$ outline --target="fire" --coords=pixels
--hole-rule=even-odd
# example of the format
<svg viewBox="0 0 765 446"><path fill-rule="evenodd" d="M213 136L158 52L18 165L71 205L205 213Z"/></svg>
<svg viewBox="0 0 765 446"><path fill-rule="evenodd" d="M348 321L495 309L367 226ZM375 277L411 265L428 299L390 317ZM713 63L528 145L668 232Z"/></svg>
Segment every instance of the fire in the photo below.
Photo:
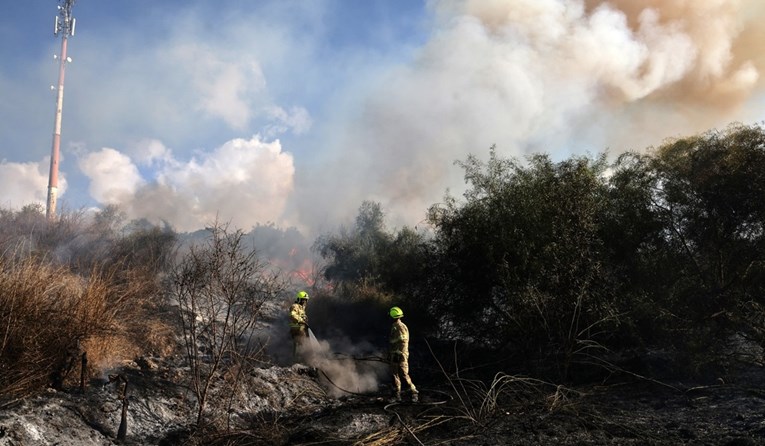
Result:
<svg viewBox="0 0 765 446"><path fill-rule="evenodd" d="M277 270L285 272L295 284L308 287L316 287L317 281L321 274L318 265L311 258L307 249L301 249L298 245L286 251L286 255L273 256L269 260L273 267Z"/></svg>
<svg viewBox="0 0 765 446"><path fill-rule="evenodd" d="M312 262L308 259L303 259L299 266L295 269L291 273L294 278L299 280L303 282L307 285L313 287L316 281L316 271Z"/></svg>

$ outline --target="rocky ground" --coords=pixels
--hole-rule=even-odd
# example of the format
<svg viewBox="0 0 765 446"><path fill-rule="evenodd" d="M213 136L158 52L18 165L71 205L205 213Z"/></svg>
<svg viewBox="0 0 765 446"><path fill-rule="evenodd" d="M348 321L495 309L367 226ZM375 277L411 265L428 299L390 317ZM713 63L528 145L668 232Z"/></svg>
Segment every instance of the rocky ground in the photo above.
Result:
<svg viewBox="0 0 765 446"><path fill-rule="evenodd" d="M212 421L217 429L191 432L195 416L195 403L181 356L142 358L119 365L112 373L125 379L110 381L107 376L92 379L84 393L75 388L57 392L51 389L35 397L7 403L0 408L0 446L23 445L110 445L119 443L137 445L203 444L220 445L488 445L765 445L765 369L755 364L706 382L661 382L619 373L590 384L560 386L523 376L499 374L484 381L461 380L440 370L436 362L414 361L412 373L421 391L420 403L388 403L389 386L384 363L325 358L311 367L300 364L266 363L242 379L234 392L215 396L210 403L210 412L217 415ZM124 380L128 382L128 404L124 422L125 441L117 442L123 411Z"/></svg>
<svg viewBox="0 0 765 446"><path fill-rule="evenodd" d="M705 445L765 445L765 390L763 378L764 370L753 368L741 376L739 382L696 386L672 388L643 380L630 380L619 383L581 386L566 388L535 385L533 391L526 386L519 394L513 395L513 383L505 387L506 395L498 398L494 407L489 407L493 402L484 394L483 400L474 395L471 402L459 387L445 391L423 390L423 404L386 405L373 399L349 398L343 405L311 415L309 424L291 426L290 435L283 444L314 444L336 438L336 444L426 444L475 445L672 445L684 444ZM368 427L355 440L364 438L366 442L353 443L341 441L334 433L359 425Z"/></svg>
<svg viewBox="0 0 765 446"><path fill-rule="evenodd" d="M232 429L226 434L212 434L204 440L212 444L287 445L334 444L520 445L579 444L602 445L752 445L765 444L765 370L751 368L734 382L703 385L672 383L673 388L644 380L634 380L564 388L508 376L498 396L464 387L458 382L441 381L434 389L421 385L421 403L390 404L384 396L385 389L366 395L333 396L329 384L319 370L299 365L288 367L274 366L257 370L252 376L251 393L238 401L229 413ZM115 445L123 407L117 384L94 380L84 394L78 391L50 392L5 407L0 414L0 445ZM130 383L126 444L164 445L188 443L194 412L190 394L181 383L182 369L167 367L152 359L126 365L120 370Z"/></svg>

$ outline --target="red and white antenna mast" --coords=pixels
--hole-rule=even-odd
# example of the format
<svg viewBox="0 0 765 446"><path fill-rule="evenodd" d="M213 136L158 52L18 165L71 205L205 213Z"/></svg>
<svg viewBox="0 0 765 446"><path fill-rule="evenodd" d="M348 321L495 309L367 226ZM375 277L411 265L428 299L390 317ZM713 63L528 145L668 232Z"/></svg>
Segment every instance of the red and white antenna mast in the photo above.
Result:
<svg viewBox="0 0 765 446"><path fill-rule="evenodd" d="M72 9L76 0L59 0L58 13L55 19L54 26L54 36L62 35L62 43L61 47L56 105L54 123L54 128L51 155L49 179L46 211L46 215L49 220L55 219L56 214L56 206L58 186L58 175L60 142L62 115L64 87L65 69L67 63L71 62L71 58L67 57L67 42L69 37L74 35L76 22L72 14Z"/></svg>

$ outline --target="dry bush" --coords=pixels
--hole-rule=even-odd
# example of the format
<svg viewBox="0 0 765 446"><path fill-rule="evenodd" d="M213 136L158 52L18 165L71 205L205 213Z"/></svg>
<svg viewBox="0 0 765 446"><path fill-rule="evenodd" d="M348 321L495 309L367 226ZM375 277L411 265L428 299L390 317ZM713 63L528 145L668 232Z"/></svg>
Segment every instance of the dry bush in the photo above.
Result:
<svg viewBox="0 0 765 446"><path fill-rule="evenodd" d="M83 341L80 345L82 351L87 353L89 375L102 375L106 371L113 369L123 360L129 358L134 358L140 354L141 350L132 340L123 335L94 335Z"/></svg>
<svg viewBox="0 0 765 446"><path fill-rule="evenodd" d="M29 256L51 259L60 255L59 249L72 243L83 231L85 227L83 211L73 211L62 209L55 220L51 221L47 220L44 207L39 204L30 204L16 211L5 209L0 209L0 255L21 258Z"/></svg>
<svg viewBox="0 0 765 446"><path fill-rule="evenodd" d="M130 337L143 353L153 356L165 357L170 356L175 353L178 348L178 344L176 339L177 331L177 327L170 322L169 315L166 319L163 314L148 314L146 320L139 326L133 326L130 330Z"/></svg>
<svg viewBox="0 0 765 446"><path fill-rule="evenodd" d="M50 384L59 388L76 380L79 356L87 350L91 369L116 363L119 359L132 358L138 349L134 332L143 330L145 318L143 301L147 299L145 284L126 280L117 267L107 270L94 269L85 277L71 273L67 268L48 264L31 257L14 259L0 258L0 376L0 397L13 398L37 391Z"/></svg>
<svg viewBox="0 0 765 446"><path fill-rule="evenodd" d="M387 308L391 306L396 300L393 294L385 291L371 280L364 279L360 281L351 288L351 293L346 297L353 301L372 302L376 302L379 306Z"/></svg>
<svg viewBox="0 0 765 446"><path fill-rule="evenodd" d="M271 271L268 264L260 259L255 249L248 249L243 242L243 232L237 229L229 230L228 225L215 222L209 229L210 235L204 242L190 246L187 252L182 254L170 272L168 292L171 298L177 302L186 358L191 371L190 386L197 399L197 425L203 424L208 398L216 392L220 376L233 367L251 367L256 360L260 350L253 342L253 329L264 304L274 299L285 290L286 284L279 274ZM209 414L209 419L214 419L216 414ZM240 377L241 373L233 375Z"/></svg>

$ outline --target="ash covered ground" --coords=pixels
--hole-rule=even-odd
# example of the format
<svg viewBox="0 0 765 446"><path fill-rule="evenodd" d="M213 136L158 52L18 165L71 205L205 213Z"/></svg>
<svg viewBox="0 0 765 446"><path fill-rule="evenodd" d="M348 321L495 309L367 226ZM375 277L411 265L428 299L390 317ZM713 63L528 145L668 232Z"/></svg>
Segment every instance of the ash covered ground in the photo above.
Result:
<svg viewBox="0 0 765 446"><path fill-rule="evenodd" d="M125 441L117 441L123 406L120 381L110 382L106 376L91 379L84 393L77 387L5 403L0 413L0 445L110 445L119 443L137 445L209 444L244 445L438 445L580 445L754 445L765 444L765 369L756 363L701 381L667 381L617 372L578 384L558 385L527 374L471 374L468 368L450 371L426 343L413 341L412 376L421 391L421 402L390 403L387 367L383 362L338 357L327 342L318 349L324 353L312 360L314 366L289 364L283 347L287 337L274 328L282 325L278 309L260 329L274 346L269 351L271 362L253 370L238 384L237 391L210 399L210 413L216 413L215 429L194 429L196 403L188 385L188 370L181 356L143 357L118 365L112 372L128 381Z"/></svg>

